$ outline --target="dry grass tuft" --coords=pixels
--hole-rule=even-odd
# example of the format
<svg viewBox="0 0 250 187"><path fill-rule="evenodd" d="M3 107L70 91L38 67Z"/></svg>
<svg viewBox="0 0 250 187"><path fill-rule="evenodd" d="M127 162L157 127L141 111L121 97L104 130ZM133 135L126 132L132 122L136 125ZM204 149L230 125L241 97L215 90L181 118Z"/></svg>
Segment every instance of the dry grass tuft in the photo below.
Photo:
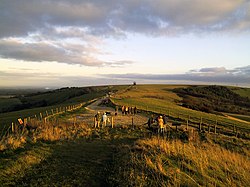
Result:
<svg viewBox="0 0 250 187"><path fill-rule="evenodd" d="M74 125L66 123L61 123L57 125L54 125L54 123L48 123L45 125L40 125L36 130L26 131L14 134L11 134L3 138L0 142L0 151L5 151L3 150L9 149L14 150L25 145L27 141L32 143L36 143L38 141L49 141L54 142L52 141L66 140L70 140L82 137L84 137L88 136L91 132L91 130L89 129L87 124L83 123L76 124Z"/></svg>
<svg viewBox="0 0 250 187"><path fill-rule="evenodd" d="M167 185L176 186L248 186L250 179L250 162L249 157L228 150L212 143L184 143L178 140L172 141L166 141L162 139L154 138L150 139L142 139L137 141L136 145L136 150L143 150L143 152L135 152L131 153L130 168L127 168L126 172L131 174L122 174L130 177L125 181L130 181L128 185L133 185L138 184L138 180L144 186L169 186ZM135 172L137 171L142 171L139 173Z"/></svg>

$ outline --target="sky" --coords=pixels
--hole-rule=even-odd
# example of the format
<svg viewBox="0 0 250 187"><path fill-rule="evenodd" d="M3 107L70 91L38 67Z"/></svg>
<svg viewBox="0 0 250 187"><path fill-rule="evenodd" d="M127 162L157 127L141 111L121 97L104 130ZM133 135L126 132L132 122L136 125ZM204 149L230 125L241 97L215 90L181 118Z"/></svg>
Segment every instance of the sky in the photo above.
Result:
<svg viewBox="0 0 250 187"><path fill-rule="evenodd" d="M134 80L139 84L217 84L250 87L250 0L128 0L30 0L0 0L0 87L62 87L123 84L131 84Z"/></svg>

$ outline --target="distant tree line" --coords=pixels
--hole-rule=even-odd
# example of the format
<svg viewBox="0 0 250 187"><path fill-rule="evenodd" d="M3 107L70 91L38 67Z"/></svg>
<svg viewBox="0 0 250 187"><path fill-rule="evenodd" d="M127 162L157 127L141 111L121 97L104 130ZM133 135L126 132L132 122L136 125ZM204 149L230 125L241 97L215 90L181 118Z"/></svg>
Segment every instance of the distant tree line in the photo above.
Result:
<svg viewBox="0 0 250 187"><path fill-rule="evenodd" d="M219 86L213 85L211 86L193 86L186 88L178 88L173 90L179 95L179 96L183 98L182 103L183 106L192 109L210 113L224 112L229 113L235 113L239 114L250 115L250 99L247 97L242 97L236 93L234 92L229 88L225 86Z"/></svg>
<svg viewBox="0 0 250 187"><path fill-rule="evenodd" d="M86 95L86 94L90 94L92 95L87 97L94 97L92 98L99 96L104 95L110 91L110 89L106 86L101 86L99 87L67 87L59 89L46 92L41 92L31 93L24 95L18 95L13 98L9 98L10 102L4 105L0 106L0 113L15 111L25 109L40 107L50 106L67 102L74 98ZM13 99L15 99L15 103L12 103ZM84 98L81 99L84 100Z"/></svg>

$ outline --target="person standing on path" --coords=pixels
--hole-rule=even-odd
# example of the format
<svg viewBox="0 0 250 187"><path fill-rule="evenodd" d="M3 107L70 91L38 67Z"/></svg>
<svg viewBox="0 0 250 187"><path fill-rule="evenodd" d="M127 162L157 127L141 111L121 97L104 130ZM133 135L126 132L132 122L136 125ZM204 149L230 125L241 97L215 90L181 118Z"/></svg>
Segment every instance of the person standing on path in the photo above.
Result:
<svg viewBox="0 0 250 187"><path fill-rule="evenodd" d="M101 119L101 115L99 111L98 111L96 115L95 116L95 122L94 126L95 128L99 128L100 126Z"/></svg>
<svg viewBox="0 0 250 187"><path fill-rule="evenodd" d="M164 130L164 124L163 117L161 116L159 116L157 121L158 123L158 133L162 134L163 136Z"/></svg>
<svg viewBox="0 0 250 187"><path fill-rule="evenodd" d="M102 128L105 127L106 127L107 121L107 116L105 112L104 113L102 117Z"/></svg>

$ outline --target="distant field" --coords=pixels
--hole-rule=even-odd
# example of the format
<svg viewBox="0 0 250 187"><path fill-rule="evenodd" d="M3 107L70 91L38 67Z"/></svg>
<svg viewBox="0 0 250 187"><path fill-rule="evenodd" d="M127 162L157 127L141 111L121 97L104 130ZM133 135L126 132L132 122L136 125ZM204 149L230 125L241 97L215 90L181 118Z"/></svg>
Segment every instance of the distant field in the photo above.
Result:
<svg viewBox="0 0 250 187"><path fill-rule="evenodd" d="M243 128L250 129L249 124L233 120L228 119L222 116L207 113L189 109L181 106L181 100L183 99L178 96L172 90L175 88L188 87L181 85L138 85L124 92L116 95L112 100L119 105L124 105L135 106L140 109L152 111L159 113L163 113L168 114L177 118L179 116L180 118L187 119L188 115L192 120L192 118L197 119L203 118L203 121L208 120L208 123L215 123L217 119L217 122L225 126L230 125L235 125Z"/></svg>
<svg viewBox="0 0 250 187"><path fill-rule="evenodd" d="M232 87L231 90L243 97L247 97L250 98L250 88L242 88Z"/></svg>

